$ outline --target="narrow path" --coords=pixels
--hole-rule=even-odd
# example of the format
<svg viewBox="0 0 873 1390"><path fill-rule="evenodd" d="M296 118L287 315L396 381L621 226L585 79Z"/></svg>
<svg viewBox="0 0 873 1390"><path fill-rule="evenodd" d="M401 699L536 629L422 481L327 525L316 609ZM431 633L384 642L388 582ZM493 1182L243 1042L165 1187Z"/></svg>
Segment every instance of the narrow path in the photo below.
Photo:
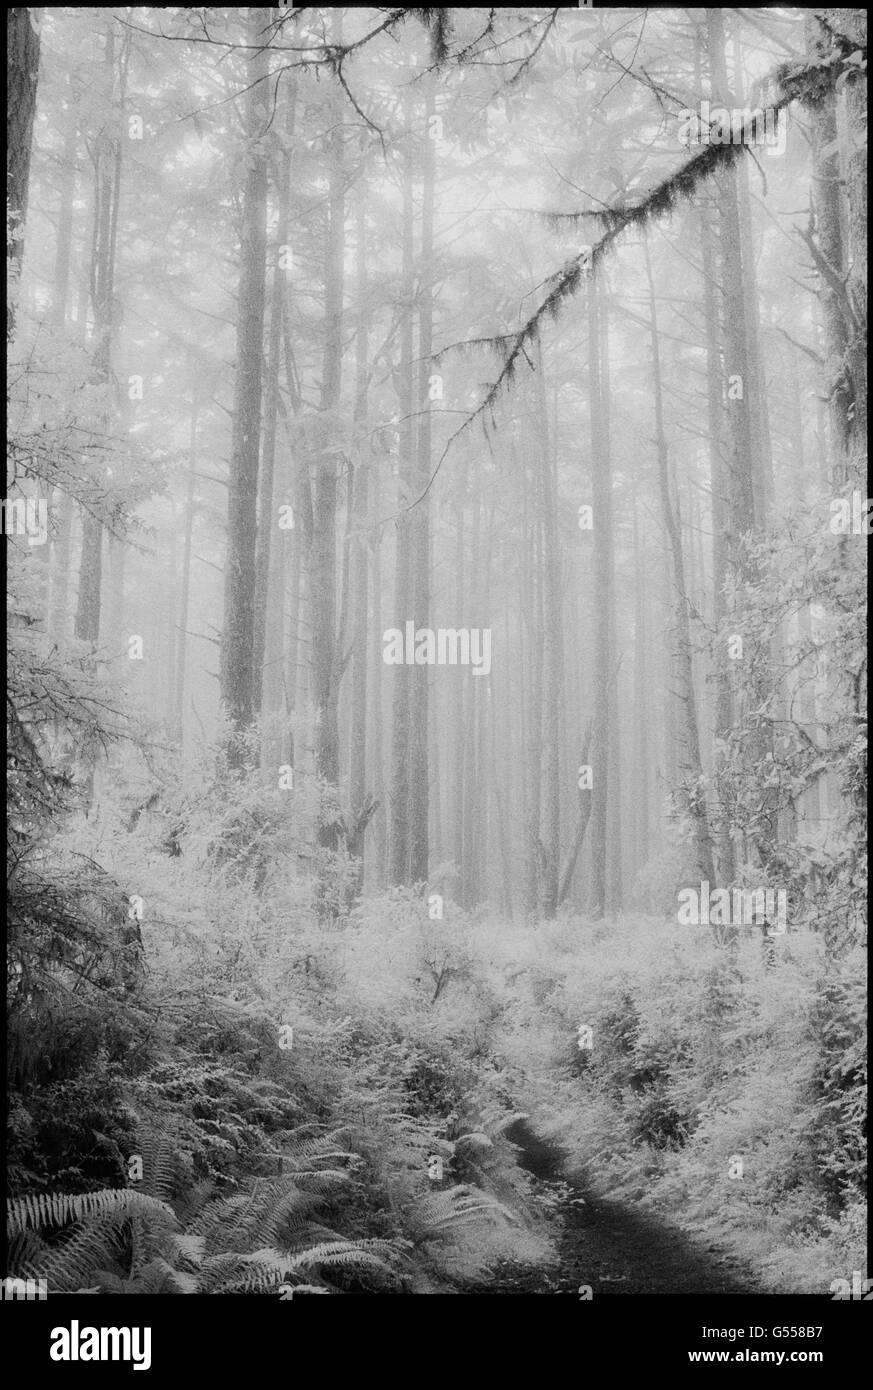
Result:
<svg viewBox="0 0 873 1390"><path fill-rule="evenodd" d="M542 1184L556 1184L555 1190L567 1192L556 1206L556 1219L562 1228L557 1238L558 1264L548 1268L505 1262L495 1272L495 1279L477 1291L483 1293L569 1293L579 1296L580 1286L590 1285L594 1299L607 1295L671 1294L715 1294L734 1295L761 1292L752 1273L729 1254L715 1246L701 1247L677 1228L628 1205L593 1196L576 1175L566 1171L567 1155L559 1146L538 1136L525 1120L518 1121L505 1133L521 1150L519 1164Z"/></svg>

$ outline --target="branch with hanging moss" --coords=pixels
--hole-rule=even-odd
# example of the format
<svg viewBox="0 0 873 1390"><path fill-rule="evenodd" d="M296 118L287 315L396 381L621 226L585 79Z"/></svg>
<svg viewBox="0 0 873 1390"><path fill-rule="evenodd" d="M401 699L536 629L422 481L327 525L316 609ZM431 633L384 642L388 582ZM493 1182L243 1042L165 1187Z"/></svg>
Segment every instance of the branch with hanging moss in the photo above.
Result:
<svg viewBox="0 0 873 1390"><path fill-rule="evenodd" d="M410 511L427 496L451 447L475 422L492 411L503 390L512 384L522 359L534 370L528 350L536 344L544 321L557 319L563 307L595 273L598 265L625 231L672 212L679 202L690 199L699 185L721 170L729 169L754 141L760 125L761 105L754 107L732 131L730 143L708 143L634 205L546 216L551 225L582 222L586 218L599 218L606 230L596 243L584 247L545 282L550 291L520 329L513 333L475 339L463 347L486 346L503 357L503 365L478 406L449 438L423 492L396 515ZM764 78L759 89L762 99L767 96L766 108L776 116L796 100L814 107L846 71L855 72L867 53L856 45L850 53L842 42L835 54L812 63L804 61L785 63ZM449 348L433 357L437 363Z"/></svg>

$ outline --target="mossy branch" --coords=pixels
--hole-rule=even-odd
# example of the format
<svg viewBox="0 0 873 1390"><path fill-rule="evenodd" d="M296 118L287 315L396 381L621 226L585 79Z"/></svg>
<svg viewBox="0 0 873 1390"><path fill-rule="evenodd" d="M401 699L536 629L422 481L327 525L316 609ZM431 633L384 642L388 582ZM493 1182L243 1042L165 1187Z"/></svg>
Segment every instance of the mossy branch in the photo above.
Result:
<svg viewBox="0 0 873 1390"><path fill-rule="evenodd" d="M410 509L426 495L451 445L474 423L494 407L502 391L512 383L522 358L533 366L527 350L535 346L544 321L557 318L565 304L596 271L597 267L624 232L672 212L679 202L691 198L698 186L721 170L728 169L748 149L756 136L760 119L760 107L751 109L747 118L732 133L731 143L713 143L704 145L678 169L661 181L636 204L563 215L551 214L552 221L598 217L605 229L597 243L584 247L547 281L550 291L520 329L513 333L475 340L477 345L486 345L504 358L501 370L476 409L451 436L424 492L410 505ZM823 91L832 89L843 71L857 71L857 45L850 54L841 42L835 54L812 63L804 61L783 64L762 81L760 92L768 95L767 107L776 117L795 100L814 107L822 98Z"/></svg>

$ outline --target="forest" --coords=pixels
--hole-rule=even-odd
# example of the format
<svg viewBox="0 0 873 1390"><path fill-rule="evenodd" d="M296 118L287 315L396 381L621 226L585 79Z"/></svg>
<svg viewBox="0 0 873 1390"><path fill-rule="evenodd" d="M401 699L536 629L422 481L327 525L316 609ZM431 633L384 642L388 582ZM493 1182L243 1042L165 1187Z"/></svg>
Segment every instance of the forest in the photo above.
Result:
<svg viewBox="0 0 873 1390"><path fill-rule="evenodd" d="M866 362L866 10L790 8L579 7L572 8L50 7L8 11L7 296L7 1252L4 1294L179 1295L562 1294L576 1299L678 1293L861 1296L866 1288Z"/></svg>

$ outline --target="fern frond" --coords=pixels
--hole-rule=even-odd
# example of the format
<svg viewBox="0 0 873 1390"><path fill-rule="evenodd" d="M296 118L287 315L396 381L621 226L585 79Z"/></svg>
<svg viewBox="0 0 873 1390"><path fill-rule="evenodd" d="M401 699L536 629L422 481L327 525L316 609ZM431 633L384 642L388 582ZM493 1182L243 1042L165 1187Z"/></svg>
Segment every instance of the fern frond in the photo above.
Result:
<svg viewBox="0 0 873 1390"><path fill-rule="evenodd" d="M192 1224L191 1233L204 1237L210 1255L230 1248L245 1254L257 1247L276 1242L302 1226L309 1215L320 1203L319 1193L302 1191L291 1178L257 1181L251 1192L221 1199L209 1204Z"/></svg>
<svg viewBox="0 0 873 1390"><path fill-rule="evenodd" d="M381 1240L346 1241L341 1239L322 1243L285 1257L285 1271L289 1273L299 1269L337 1265L361 1265L379 1269L387 1273L393 1272L387 1258L393 1251L389 1243Z"/></svg>
<svg viewBox="0 0 873 1390"><path fill-rule="evenodd" d="M212 1292L221 1294L238 1293L266 1293L276 1290L286 1279L287 1258L274 1248L265 1248L239 1258L243 1271L237 1271L235 1277L213 1288Z"/></svg>
<svg viewBox="0 0 873 1390"><path fill-rule="evenodd" d="M242 1266L242 1259L238 1253L224 1253L208 1257L205 1261L199 1275L198 1288L199 1293L209 1294L214 1293L234 1275L238 1274Z"/></svg>
<svg viewBox="0 0 873 1390"><path fill-rule="evenodd" d="M118 1295L140 1291L138 1281L126 1280L114 1272L102 1269L98 1269L93 1272L93 1277L99 1281L99 1292L112 1295Z"/></svg>
<svg viewBox="0 0 873 1390"><path fill-rule="evenodd" d="M343 1158L349 1159L355 1156L346 1146L340 1146L339 1131L328 1134L298 1139L293 1136L286 1138L283 1145L285 1159L292 1163L302 1160L315 1159L333 1160Z"/></svg>
<svg viewBox="0 0 873 1390"><path fill-rule="evenodd" d="M261 1214L263 1206L263 1193L256 1180L250 1193L240 1193L211 1202L203 1209L191 1225L190 1233L203 1236L209 1254L219 1254L217 1247L237 1247L248 1239Z"/></svg>
<svg viewBox="0 0 873 1390"><path fill-rule="evenodd" d="M215 1182L210 1179L203 1179L196 1183L176 1200L175 1207L178 1218L187 1228L205 1208L215 1195Z"/></svg>
<svg viewBox="0 0 873 1390"><path fill-rule="evenodd" d="M287 1193L274 1205L266 1209L259 1221L251 1243L259 1245L265 1242L276 1244L282 1235L300 1228L305 1218L317 1207L321 1204L321 1199L316 1195L295 1190Z"/></svg>
<svg viewBox="0 0 873 1390"><path fill-rule="evenodd" d="M509 1209L481 1190L467 1185L461 1185L429 1195L416 1203L413 1220L421 1226L424 1238L449 1231L458 1227L501 1218L513 1223L518 1220Z"/></svg>
<svg viewBox="0 0 873 1390"><path fill-rule="evenodd" d="M61 1226L93 1217L115 1221L128 1218L135 1213L141 1212L176 1225L176 1216L166 1203L147 1194L132 1189L106 1189L95 1192L76 1194L50 1193L28 1194L7 1201L7 1236L11 1237L27 1229L42 1229Z"/></svg>
<svg viewBox="0 0 873 1390"><path fill-rule="evenodd" d="M80 1286L94 1283L96 1269L114 1260L123 1253L123 1243L119 1232L115 1226L94 1221L74 1231L64 1244L45 1248L40 1257L39 1276L47 1278L49 1292L75 1292Z"/></svg>
<svg viewBox="0 0 873 1390"><path fill-rule="evenodd" d="M242 1275L214 1290L223 1294L238 1292L267 1292L276 1289L299 1271L323 1267L342 1266L376 1269L383 1273L394 1274L387 1257L394 1253L389 1243L377 1240L348 1241L340 1239L333 1241L323 1242L292 1254L280 1252L273 1248L261 1249L241 1258L247 1269ZM314 1291L317 1285L300 1285Z"/></svg>
<svg viewBox="0 0 873 1390"><path fill-rule="evenodd" d="M159 1257L153 1261L142 1270L140 1277L140 1292L146 1294L192 1294L198 1292L198 1280L195 1275L175 1269L166 1259Z"/></svg>
<svg viewBox="0 0 873 1390"><path fill-rule="evenodd" d="M274 1161L281 1161L286 1172L292 1176L308 1175L326 1170L312 1166L312 1159L319 1159L325 1162L356 1159L357 1155L345 1150L327 1150L308 1155L302 1155L288 1152L270 1151L265 1155ZM345 1170L334 1169L330 1171L345 1172Z"/></svg>
<svg viewBox="0 0 873 1390"><path fill-rule="evenodd" d="M37 1267L45 1246L38 1233L32 1230L19 1231L19 1232L9 1240L7 1250L7 1270L12 1277L33 1277L31 1271Z"/></svg>
<svg viewBox="0 0 873 1390"><path fill-rule="evenodd" d="M179 1259L185 1262L193 1268L199 1269L203 1261L205 1249L205 1241L203 1237L195 1234L186 1233L174 1235L175 1250Z"/></svg>
<svg viewBox="0 0 873 1390"><path fill-rule="evenodd" d="M319 1169L305 1170L294 1170L293 1175L294 1181L305 1181L308 1189L315 1192L333 1187L339 1184L348 1183L353 1175L348 1170L332 1169Z"/></svg>
<svg viewBox="0 0 873 1390"><path fill-rule="evenodd" d="M143 1176L137 1190L165 1201L169 1202L178 1188L182 1168L175 1140L164 1129L157 1127L137 1134L137 1143L143 1166Z"/></svg>

